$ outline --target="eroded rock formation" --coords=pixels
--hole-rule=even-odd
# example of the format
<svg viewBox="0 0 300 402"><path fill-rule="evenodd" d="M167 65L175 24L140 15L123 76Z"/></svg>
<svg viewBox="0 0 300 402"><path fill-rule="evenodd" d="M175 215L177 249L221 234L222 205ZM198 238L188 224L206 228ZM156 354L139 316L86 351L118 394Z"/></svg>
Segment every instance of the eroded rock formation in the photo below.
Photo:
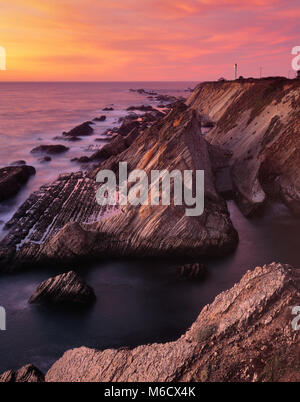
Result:
<svg viewBox="0 0 300 402"><path fill-rule="evenodd" d="M295 331L292 326L292 321L295 317L291 314L292 307L300 304L300 271L287 265L273 263L247 272L238 284L217 296L213 303L204 307L195 322L187 332L175 342L140 346L133 349L109 349L100 351L83 347L67 351L50 369L46 375L46 381L65 381L69 382L76 381L195 381L300 381L300 331Z"/></svg>
<svg viewBox="0 0 300 402"><path fill-rule="evenodd" d="M31 195L6 225L11 230L0 244L0 265L2 269L9 270L28 265L62 262L69 263L80 258L94 258L102 256L146 256L179 255L190 256L219 255L232 251L238 242L237 234L231 223L226 204L216 191L208 146L201 133L199 114L180 103L164 118L141 132L128 148L119 154L111 157L95 169L84 175L80 173L60 176L58 180L50 185L41 187L39 191ZM107 209L96 204L95 196L98 188L95 178L99 169L118 170L118 164L123 161L128 162L129 174L132 169L144 169L149 176L150 170L204 170L205 174L205 206L203 215L193 217L186 215L186 205L174 205L172 193L170 206L125 206L121 208L115 207L113 215L105 218Z"/></svg>
<svg viewBox="0 0 300 402"><path fill-rule="evenodd" d="M85 283L73 270L68 272L48 279L41 283L30 298L28 303L35 304L58 304L77 305L82 306L90 304L95 301L96 297L92 288Z"/></svg>
<svg viewBox="0 0 300 402"><path fill-rule="evenodd" d="M29 364L25 366L16 371L14 371L10 370L0 375L0 382L44 382L45 380L43 373L37 368L33 365Z"/></svg>
<svg viewBox="0 0 300 402"><path fill-rule="evenodd" d="M236 199L242 211L246 215L254 214L262 208L267 198L280 200L288 206L293 213L300 215L300 178L299 174L300 158L300 127L298 123L300 110L300 80L288 80L284 78L271 78L258 80L240 80L232 82L209 82L198 85L186 103L198 111L204 118L215 123L214 127L207 135L208 142L218 145L232 152L231 165L232 176L236 192Z"/></svg>

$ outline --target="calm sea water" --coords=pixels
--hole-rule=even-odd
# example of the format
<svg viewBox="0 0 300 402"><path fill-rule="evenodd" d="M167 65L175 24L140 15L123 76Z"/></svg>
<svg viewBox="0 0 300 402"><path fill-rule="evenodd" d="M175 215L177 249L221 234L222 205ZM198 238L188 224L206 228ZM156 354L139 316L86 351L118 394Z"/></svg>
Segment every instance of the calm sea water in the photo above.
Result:
<svg viewBox="0 0 300 402"><path fill-rule="evenodd" d="M36 168L37 173L14 199L6 203L0 205L0 232L1 230L1 221L7 221L12 213L25 199L32 191L37 189L42 185L55 179L59 173L75 171L81 169L76 162L69 162L73 158L93 153L96 147L101 147L105 142L94 142L105 130L118 125L119 118L127 115L126 108L133 105L137 106L143 104L156 105L145 96L128 90L143 88L148 91L154 91L160 94L167 94L175 96L189 96L185 90L189 87L193 87L198 83L192 82L112 82L90 83L0 83L0 168L18 160L23 160ZM83 137L81 141L73 142L54 140L55 136L61 136L63 131L67 131L85 121L90 120L104 114L108 117L106 121L96 123L94 135ZM51 163L42 163L37 160L41 157L30 153L33 148L43 144L62 144L69 147L69 151L60 155L53 156ZM106 107L113 107L114 111L106 112L101 110Z"/></svg>
<svg viewBox="0 0 300 402"><path fill-rule="evenodd" d="M209 277L203 282L180 280L175 273L179 261L108 261L90 266L78 265L78 271L95 290L98 299L93 307L84 311L57 310L41 306L28 305L28 299L38 284L49 277L60 272L42 270L21 273L11 276L0 276L0 305L7 309L7 331L0 331L0 372L9 369L16 369L27 363L34 363L44 371L68 349L84 345L101 349L110 347L133 346L150 342L162 342L176 339L191 325L204 305L213 301L216 295L235 284L247 270L276 260L300 267L300 256L299 237L300 221L291 217L284 207L274 204L265 217L249 220L244 217L233 202L228 203L232 220L241 237L237 251L224 259L205 261L209 271ZM3 164L19 159L25 159L37 168L37 177L33 178L20 196L6 206L6 215L10 214L27 194L45 180L50 180L61 170L78 169L69 162L71 153L77 154L75 148L67 154L57 158L45 169L28 152L39 141L48 143L53 136L83 121L97 116L105 105L115 104L116 114L110 118L113 123L129 104L145 103L145 97L127 92L130 87L151 89L166 93L173 93L193 85L189 83L143 83L107 84L0 84L0 90L7 95L7 102L1 96L0 119L2 137L0 151ZM86 147L94 140L90 136L85 144L78 143L70 147ZM79 148L78 153L82 154L83 149ZM105 129L104 124L98 131Z"/></svg>

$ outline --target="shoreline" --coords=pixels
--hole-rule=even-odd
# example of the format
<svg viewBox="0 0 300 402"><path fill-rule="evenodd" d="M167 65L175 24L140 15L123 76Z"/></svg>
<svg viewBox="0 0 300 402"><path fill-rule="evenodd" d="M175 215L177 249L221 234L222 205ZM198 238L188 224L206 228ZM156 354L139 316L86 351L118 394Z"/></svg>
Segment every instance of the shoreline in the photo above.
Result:
<svg viewBox="0 0 300 402"><path fill-rule="evenodd" d="M190 109L183 106L175 106L173 111L169 112L167 116L161 120L154 122L153 126L147 127L138 132L136 137L133 142L125 145L120 154L115 154L107 155L103 160L100 158L98 167L112 166L120 158L127 157L132 166L139 166L140 160L143 161L143 157L149 154L149 150L154 149L160 152L161 146L165 140L162 134L158 135L157 133L167 133L166 140L168 141L173 134L176 139L174 150L174 155L178 155L178 149L188 150L192 155L191 159L192 163L196 162L197 167L206 161L205 170L211 174L206 187L206 195L210 193L210 202L213 204L206 204L206 213L214 216L218 223L213 230L220 229L220 224L224 225L222 230L218 234L220 240L216 241L214 237L208 237L205 243L186 243L187 248L184 249L185 245L182 238L180 238L181 246L176 245L178 251L182 247L182 249L187 251L190 257L192 256L191 249L197 244L197 248L203 249L203 254L199 249L195 255L202 256L209 254L210 240L212 247L212 254L216 255L217 249L221 244L223 248L221 252L231 251L235 245L235 235L231 227L233 228L231 217L228 212L225 202L215 189L215 175L217 170L224 167L224 161L221 150L219 138L222 140L222 136L217 138L218 142L214 144L213 135L218 132L219 128L225 124L222 116L213 124L206 137L211 141L209 146L203 138L201 132L194 128L200 125L196 112L191 110L194 106ZM46 246L36 247L29 246L25 247L26 255L31 265L35 261L40 265L52 260L56 265L59 260L62 264L70 263L69 252L75 253L77 262L82 256L81 265L85 260L87 255L90 251L94 258L99 258L102 254L108 256L112 243L113 236L118 236L122 231L122 227L125 227L136 213L129 208L123 215L109 218L104 221L88 225L84 224L82 220L82 215L79 220L80 225L68 224L65 226L61 223L53 237L46 240ZM120 237L111 250L112 254L116 255L120 250L120 256L126 256L126 248L134 247L126 238ZM137 251L139 256L141 250L144 256L148 248L149 242L144 243L135 235L135 242L137 242ZM249 206L245 209L245 203L239 199L241 193L235 193L238 204L245 215L249 215L248 210ZM142 215L141 225L137 219L135 226L132 230L137 231L140 226L147 224L147 216ZM141 146L141 144L145 144L144 139L148 137L150 142L139 155L134 150ZM159 243L160 239L158 236L158 244L162 255L166 255L168 248L166 241L165 244ZM87 183L94 178L93 168L87 178L83 177L77 178L85 183ZM239 153L235 154L234 147L231 156L231 171L234 166L235 158L240 158ZM238 83L237 85L242 91L250 84L257 85L251 81L249 82ZM222 261L230 260L234 261L237 255L236 253L223 258L223 260L219 260L222 266ZM240 185L237 181L236 176L232 176L234 184L235 191L240 191ZM189 138L192 134L194 141L193 148L190 147ZM270 187L263 187L267 195L271 194ZM181 118L178 130L174 123L178 121L178 115ZM191 231L193 227L193 222L189 222L189 226L185 227ZM174 149L168 148L168 160ZM216 86L228 86L233 83L227 82ZM77 238L76 249L74 248L74 244L72 239ZM19 251L17 253L17 259L23 258ZM73 180L71 176L66 176L66 181ZM179 228L178 228L180 234L188 235ZM161 161L166 160L162 150L162 156ZM205 88L207 86L200 84L199 89ZM259 112L263 114L263 111L256 111L259 119ZM246 167L249 159L245 159L245 165ZM16 222L11 222L12 227L16 225ZM213 107L210 112L212 116L214 112ZM169 219L174 218L171 212ZM173 256L175 248L171 248ZM224 233L227 233L228 238L224 237ZM228 146L228 141L225 137L225 142ZM162 142L157 145L156 140ZM246 201L251 204L252 199ZM13 245L13 238L11 238L11 245ZM149 255L153 254L150 248ZM291 212L295 210L294 204ZM148 216L153 217L153 212ZM160 235L159 230L155 235ZM285 205L289 208L289 202ZM169 233L163 233L167 237ZM185 155L186 150L181 153ZM156 165L162 168L163 165ZM260 180L265 179L260 176ZM152 248L154 243L152 239ZM194 150L198 151L195 154ZM230 202L226 205L231 205ZM44 241L44 236L41 241ZM297 226L295 221L295 227ZM239 233L243 233L238 230Z"/></svg>

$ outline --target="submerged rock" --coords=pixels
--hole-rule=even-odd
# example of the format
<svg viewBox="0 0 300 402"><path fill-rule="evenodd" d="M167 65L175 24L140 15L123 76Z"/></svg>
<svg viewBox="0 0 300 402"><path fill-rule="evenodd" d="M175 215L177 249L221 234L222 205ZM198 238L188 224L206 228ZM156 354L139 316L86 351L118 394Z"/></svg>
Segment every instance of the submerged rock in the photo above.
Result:
<svg viewBox="0 0 300 402"><path fill-rule="evenodd" d="M63 145L41 145L37 147L36 147L31 150L31 153L36 154L41 153L54 154L58 154L63 153L69 150L69 148Z"/></svg>
<svg viewBox="0 0 300 402"><path fill-rule="evenodd" d="M126 109L128 111L132 111L136 110L140 111L147 112L155 110L152 106L148 105L142 105L140 106L131 106Z"/></svg>
<svg viewBox="0 0 300 402"><path fill-rule="evenodd" d="M197 279L203 279L207 273L205 265L200 263L194 263L192 264L186 264L179 267L178 270L179 275L184 278Z"/></svg>
<svg viewBox="0 0 300 402"><path fill-rule="evenodd" d="M35 167L24 165L19 166L13 166L5 167L0 169L0 202L8 199L17 194L23 185L27 182L30 177L36 173Z"/></svg>
<svg viewBox="0 0 300 402"><path fill-rule="evenodd" d="M26 165L26 161L22 160L18 160L16 161L15 161L11 163L10 162L10 166L19 166Z"/></svg>
<svg viewBox="0 0 300 402"><path fill-rule="evenodd" d="M29 303L34 304L32 303L38 304L42 303L53 304L85 305L95 302L96 298L93 289L89 286L73 271L69 271L69 272L50 278L39 285L29 300Z"/></svg>
<svg viewBox="0 0 300 402"><path fill-rule="evenodd" d="M51 157L47 156L44 157L39 159L40 164L41 163L49 162L53 159Z"/></svg>
<svg viewBox="0 0 300 402"><path fill-rule="evenodd" d="M83 347L67 351L50 369L46 375L46 382L87 382L91 381L110 382L157 382L227 382L236 381L241 382L264 381L300 381L300 358L299 354L300 338L300 331L295 331L292 326L292 320L296 317L291 314L292 306L298 305L300 296L300 274L298 270L286 265L273 263L247 272L235 286L217 296L212 304L205 306L190 329L176 341L172 342L139 346L133 349L107 349L103 351Z"/></svg>
<svg viewBox="0 0 300 402"><path fill-rule="evenodd" d="M45 380L44 374L37 368L33 365L29 364L25 366L16 371L9 370L0 375L0 382L44 382Z"/></svg>

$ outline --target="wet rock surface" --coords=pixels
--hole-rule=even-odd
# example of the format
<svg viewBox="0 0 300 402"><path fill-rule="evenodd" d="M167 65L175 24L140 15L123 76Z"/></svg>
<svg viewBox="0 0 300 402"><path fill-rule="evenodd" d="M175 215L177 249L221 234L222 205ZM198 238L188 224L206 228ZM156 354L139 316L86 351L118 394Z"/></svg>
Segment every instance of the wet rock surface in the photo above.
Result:
<svg viewBox="0 0 300 402"><path fill-rule="evenodd" d="M39 285L29 300L29 304L52 304L56 305L58 304L62 305L83 306L88 305L95 301L96 297L92 288L85 283L74 271L69 271L69 272L50 278Z"/></svg>
<svg viewBox="0 0 300 402"><path fill-rule="evenodd" d="M69 149L69 148L63 145L41 145L37 147L36 147L31 150L31 153L34 154L45 153L51 155L56 154L60 154L68 151Z"/></svg>
<svg viewBox="0 0 300 402"><path fill-rule="evenodd" d="M94 130L91 126L93 123L89 121L87 121L75 127L69 131L67 132L63 132L63 135L66 136L74 137L81 136L87 136L92 135Z"/></svg>
<svg viewBox="0 0 300 402"><path fill-rule="evenodd" d="M5 372L2 374L0 374L0 383L7 382L43 382L45 381L44 374L37 368L33 365L29 364L25 366L16 371L8 370L10 371Z"/></svg>
<svg viewBox="0 0 300 402"><path fill-rule="evenodd" d="M24 165L16 166L11 166L0 169L0 202L8 199L12 197L17 194L23 185L27 182L30 177L36 173L35 168L31 166Z"/></svg>
<svg viewBox="0 0 300 402"><path fill-rule="evenodd" d="M287 265L273 263L247 272L234 287L218 295L212 304L205 306L190 329L175 342L139 346L133 349L109 349L102 351L83 347L67 351L50 369L45 376L47 382L100 381L120 382L127 381L169 381L224 382L237 381L241 382L262 381L300 381L300 357L299 353L300 339L300 331L295 331L291 324L294 317L291 313L291 306L299 305L300 295L300 271Z"/></svg>

